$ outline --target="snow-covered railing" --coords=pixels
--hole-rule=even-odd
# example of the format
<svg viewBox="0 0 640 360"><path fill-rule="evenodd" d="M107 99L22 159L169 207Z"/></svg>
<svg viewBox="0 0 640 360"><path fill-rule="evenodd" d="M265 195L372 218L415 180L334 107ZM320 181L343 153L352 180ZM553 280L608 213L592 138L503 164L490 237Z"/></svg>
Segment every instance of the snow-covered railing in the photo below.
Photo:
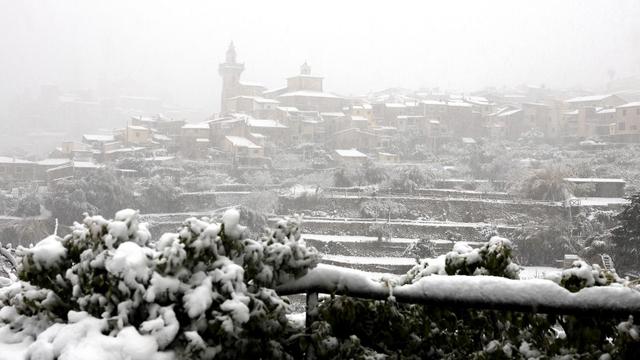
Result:
<svg viewBox="0 0 640 360"><path fill-rule="evenodd" d="M615 315L640 317L640 291L620 285L614 286L588 287L573 293L550 280L537 279L525 280L513 280L505 278L489 276L453 276L435 275L427 276L412 284L393 286L393 278L378 280L366 272L321 264L301 278L278 287L277 291L279 295L307 294L307 316L314 316L318 293L335 294L361 298L382 300L392 298L399 302L432 305L441 307L458 308L490 309L521 312L578 315Z"/></svg>

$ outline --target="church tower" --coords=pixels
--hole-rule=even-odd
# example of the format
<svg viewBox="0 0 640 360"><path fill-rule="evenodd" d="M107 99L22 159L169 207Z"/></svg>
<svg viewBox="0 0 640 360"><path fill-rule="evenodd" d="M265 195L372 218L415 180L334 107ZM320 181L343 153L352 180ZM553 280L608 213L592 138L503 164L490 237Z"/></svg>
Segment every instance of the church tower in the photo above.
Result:
<svg viewBox="0 0 640 360"><path fill-rule="evenodd" d="M301 65L300 70L300 74L303 75L310 75L311 73L311 69L307 62L305 60L304 64Z"/></svg>
<svg viewBox="0 0 640 360"><path fill-rule="evenodd" d="M244 70L244 64L237 62L235 48L233 42L231 42L227 51L225 62L219 65L219 74L222 78L223 81L221 97L221 115L227 112L226 98L227 99L240 95L240 78L241 74Z"/></svg>

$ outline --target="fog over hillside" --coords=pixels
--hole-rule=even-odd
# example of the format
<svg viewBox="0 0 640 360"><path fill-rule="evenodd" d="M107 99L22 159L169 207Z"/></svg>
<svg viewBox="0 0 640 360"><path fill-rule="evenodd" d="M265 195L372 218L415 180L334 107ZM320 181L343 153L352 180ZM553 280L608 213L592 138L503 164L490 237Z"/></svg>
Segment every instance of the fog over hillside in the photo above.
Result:
<svg viewBox="0 0 640 360"><path fill-rule="evenodd" d="M0 0L0 360L383 359L636 359L640 351L640 0L354 1Z"/></svg>
<svg viewBox="0 0 640 360"><path fill-rule="evenodd" d="M246 78L272 88L281 86L283 78L295 72L300 63L307 59L317 73L327 77L327 88L342 94L363 94L388 87L433 88L472 91L488 87L511 87L523 84L543 85L556 88L602 89L610 77L624 77L640 73L640 4L634 0L609 2L593 1L493 1L489 4L475 1L444 1L426 5L419 1L408 1L395 5L373 2L229 1L225 2L193 1L187 6L174 1L33 1L5 2L0 17L1 79L0 104L4 107L24 96L37 97L42 85L55 84L68 91L88 90L95 96L131 95L160 97L168 104L196 109L206 113L217 112L220 81L216 70L221 53L232 39L241 50L241 58L247 65Z"/></svg>

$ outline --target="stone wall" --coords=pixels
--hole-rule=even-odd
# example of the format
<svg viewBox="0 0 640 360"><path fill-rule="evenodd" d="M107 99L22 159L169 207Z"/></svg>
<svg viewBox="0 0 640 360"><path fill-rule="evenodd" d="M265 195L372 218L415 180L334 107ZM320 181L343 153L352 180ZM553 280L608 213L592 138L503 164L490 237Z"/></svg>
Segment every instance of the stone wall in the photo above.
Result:
<svg viewBox="0 0 640 360"><path fill-rule="evenodd" d="M407 208L408 214L405 218L423 218L442 221L471 222L481 222L516 225L524 224L528 222L541 222L548 219L568 216L566 209L561 206L534 202L521 202L500 200L454 199L427 197L410 197L334 196L302 199L282 196L280 200L279 214L305 213L309 214L314 211L320 211L342 217L361 217L361 207L364 202L369 200L390 201L402 204Z"/></svg>

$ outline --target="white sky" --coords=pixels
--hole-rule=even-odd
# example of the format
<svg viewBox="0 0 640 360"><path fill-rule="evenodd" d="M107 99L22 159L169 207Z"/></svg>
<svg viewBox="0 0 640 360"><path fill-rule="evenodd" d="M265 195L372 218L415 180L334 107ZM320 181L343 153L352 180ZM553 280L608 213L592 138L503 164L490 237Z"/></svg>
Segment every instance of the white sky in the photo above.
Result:
<svg viewBox="0 0 640 360"><path fill-rule="evenodd" d="M66 89L126 89L134 95L161 96L171 103L212 111L218 111L221 82L216 70L230 40L235 41L239 60L246 64L243 80L260 82L270 88L284 85L285 78L298 72L299 65L306 59L315 73L325 76L325 90L347 94L357 94L393 86L420 88L438 87L468 91L488 86L511 86L526 83L556 87L595 87L604 85L609 68L619 77L640 74L640 0L604 1L246 1L92 1L64 1L0 0L0 105L24 93L37 94L40 84L55 83Z"/></svg>

